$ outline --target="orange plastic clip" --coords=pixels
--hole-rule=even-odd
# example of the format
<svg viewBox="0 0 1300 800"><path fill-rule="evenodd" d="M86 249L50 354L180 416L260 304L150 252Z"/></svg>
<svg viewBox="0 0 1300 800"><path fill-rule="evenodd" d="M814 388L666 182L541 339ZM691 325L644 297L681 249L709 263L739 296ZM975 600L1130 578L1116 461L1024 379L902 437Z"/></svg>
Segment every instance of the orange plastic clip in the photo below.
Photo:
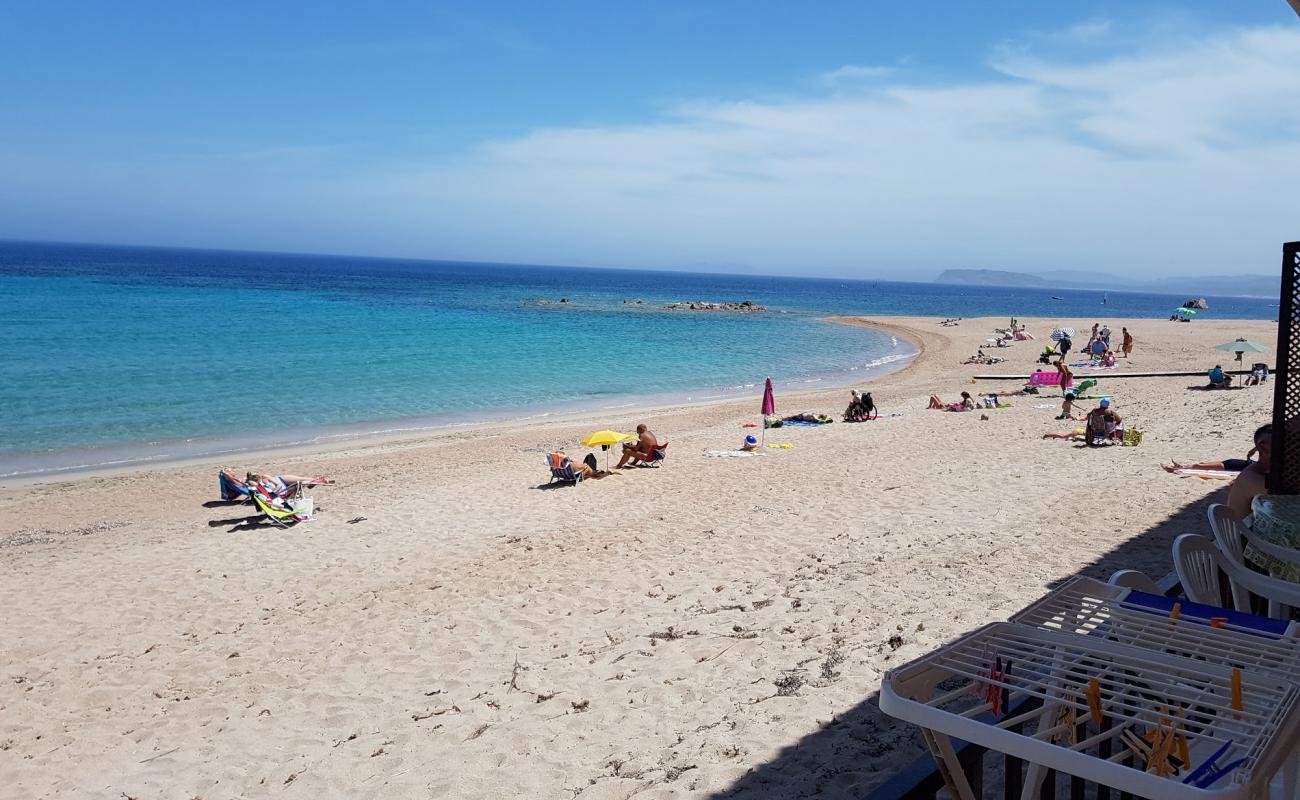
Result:
<svg viewBox="0 0 1300 800"><path fill-rule="evenodd" d="M1231 703L1234 710L1240 712L1244 710L1242 680L1242 671L1238 668L1234 668L1232 674L1231 682L1232 698Z"/></svg>
<svg viewBox="0 0 1300 800"><path fill-rule="evenodd" d="M1101 697L1101 689L1099 681L1096 677L1090 677L1086 697L1090 711L1092 721L1097 725L1101 725L1104 719Z"/></svg>
<svg viewBox="0 0 1300 800"><path fill-rule="evenodd" d="M1212 628L1223 629L1227 627L1228 617L1211 617L1208 622Z"/></svg>
<svg viewBox="0 0 1300 800"><path fill-rule="evenodd" d="M1170 612L1170 618L1175 621L1181 618L1181 603L1175 602Z"/></svg>

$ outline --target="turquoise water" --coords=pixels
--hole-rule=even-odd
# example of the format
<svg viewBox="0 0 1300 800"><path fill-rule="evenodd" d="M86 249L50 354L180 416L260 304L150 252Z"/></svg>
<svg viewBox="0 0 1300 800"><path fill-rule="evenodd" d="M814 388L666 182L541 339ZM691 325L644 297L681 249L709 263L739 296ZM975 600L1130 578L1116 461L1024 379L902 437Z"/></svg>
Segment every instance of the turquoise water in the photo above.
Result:
<svg viewBox="0 0 1300 800"><path fill-rule="evenodd" d="M764 376L772 375L780 394L801 388L863 382L901 364L913 351L882 332L823 322L832 314L1001 315L1077 315L1079 319L1165 318L1185 297L1111 292L1103 308L1101 291L1004 289L927 284L515 266L250 253L0 242L0 470L0 477L227 452L385 431L414 430L549 413L752 395L756 401ZM1211 297L1208 318L1276 318L1277 305L1261 299ZM666 312L659 305L681 300L738 301L747 299L769 306L770 314Z"/></svg>
<svg viewBox="0 0 1300 800"><path fill-rule="evenodd" d="M663 312L656 305L680 299L742 299L726 287L679 289L666 274L633 286L600 284L600 271L549 270L242 254L7 245L0 249L0 333L9 344L0 354L0 403L6 422L0 430L0 475L212 452L353 433L436 426L589 407L612 408L659 399L702 399L754 391L768 373L783 386L869 375L872 367L905 357L910 349L877 332L821 322L813 312L750 314ZM538 305L538 298L572 298L569 304Z"/></svg>

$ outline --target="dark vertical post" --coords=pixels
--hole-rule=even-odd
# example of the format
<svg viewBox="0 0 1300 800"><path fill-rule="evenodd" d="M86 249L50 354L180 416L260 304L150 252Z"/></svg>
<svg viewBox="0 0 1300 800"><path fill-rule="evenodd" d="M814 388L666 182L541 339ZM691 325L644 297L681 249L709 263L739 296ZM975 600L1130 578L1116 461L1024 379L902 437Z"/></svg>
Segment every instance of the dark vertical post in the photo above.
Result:
<svg viewBox="0 0 1300 800"><path fill-rule="evenodd" d="M1300 242L1290 242L1283 245L1282 271L1279 304L1277 359L1274 372L1275 388L1273 415L1273 434L1270 477L1270 492L1280 494L1300 494L1300 296Z"/></svg>

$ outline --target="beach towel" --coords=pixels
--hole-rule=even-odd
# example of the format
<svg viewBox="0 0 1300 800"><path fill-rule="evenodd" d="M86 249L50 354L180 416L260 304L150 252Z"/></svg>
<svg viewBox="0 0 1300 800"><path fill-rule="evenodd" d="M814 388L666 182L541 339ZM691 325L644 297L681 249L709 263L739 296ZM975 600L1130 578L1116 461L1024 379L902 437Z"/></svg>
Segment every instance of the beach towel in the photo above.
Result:
<svg viewBox="0 0 1300 800"><path fill-rule="evenodd" d="M1053 410L1059 407L1051 404L1038 404L1033 406L1034 409L1039 410Z"/></svg>
<svg viewBox="0 0 1300 800"><path fill-rule="evenodd" d="M786 449L792 448L795 445L787 443L779 444L774 443L765 444L767 448Z"/></svg>
<svg viewBox="0 0 1300 800"><path fill-rule="evenodd" d="M1205 480L1226 480L1230 481L1236 478L1240 473L1231 471L1209 470L1204 470L1180 468L1172 471L1172 473L1180 477L1193 477Z"/></svg>
<svg viewBox="0 0 1300 800"><path fill-rule="evenodd" d="M784 423L784 427L820 427L821 423L798 420L796 421L786 420Z"/></svg>
<svg viewBox="0 0 1300 800"><path fill-rule="evenodd" d="M750 457L756 454L750 451L709 450L707 450L702 454L707 457L732 458Z"/></svg>

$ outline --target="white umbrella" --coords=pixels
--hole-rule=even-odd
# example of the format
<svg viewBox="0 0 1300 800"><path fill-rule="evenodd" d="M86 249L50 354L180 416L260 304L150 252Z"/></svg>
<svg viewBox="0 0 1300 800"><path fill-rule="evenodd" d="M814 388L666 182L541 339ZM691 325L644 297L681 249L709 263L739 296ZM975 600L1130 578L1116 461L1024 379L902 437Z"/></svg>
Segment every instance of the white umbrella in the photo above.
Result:
<svg viewBox="0 0 1300 800"><path fill-rule="evenodd" d="M1060 341L1067 338L1073 338L1075 335L1075 329L1067 327L1062 327L1052 331L1050 338L1055 341Z"/></svg>

